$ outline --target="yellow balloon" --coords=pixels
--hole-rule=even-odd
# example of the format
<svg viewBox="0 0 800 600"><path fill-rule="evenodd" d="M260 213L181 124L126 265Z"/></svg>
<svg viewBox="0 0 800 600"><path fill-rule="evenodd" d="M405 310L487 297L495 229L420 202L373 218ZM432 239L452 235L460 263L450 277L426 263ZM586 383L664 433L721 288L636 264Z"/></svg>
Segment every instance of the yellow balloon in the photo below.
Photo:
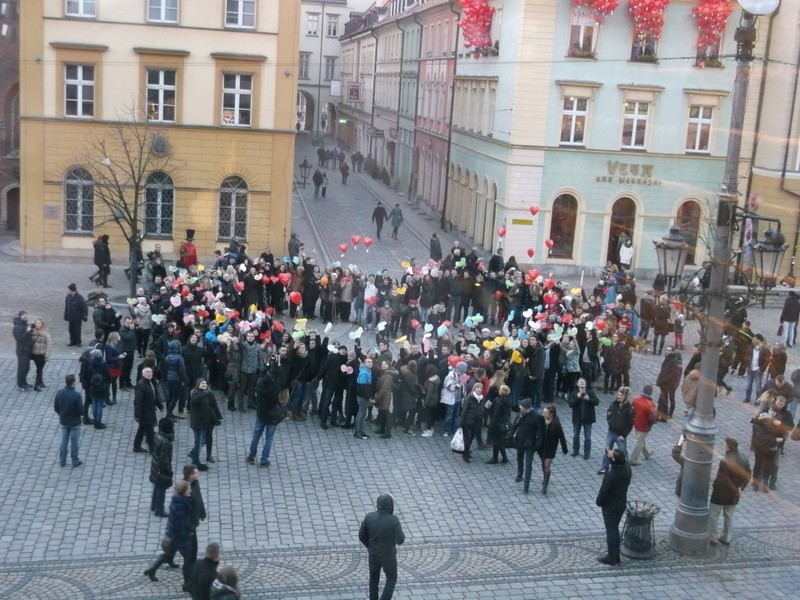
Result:
<svg viewBox="0 0 800 600"><path fill-rule="evenodd" d="M407 336L404 335L399 338L398 337L395 341L395 343L401 343L407 341Z"/></svg>
<svg viewBox="0 0 800 600"><path fill-rule="evenodd" d="M411 266L410 262L406 261L401 261L401 267L403 267L405 269L409 268Z"/></svg>
<svg viewBox="0 0 800 600"><path fill-rule="evenodd" d="M496 348L497 344L494 342L490 340L486 340L482 343L483 347L489 350L492 350Z"/></svg>
<svg viewBox="0 0 800 600"><path fill-rule="evenodd" d="M407 287L403 286L405 287L399 287L396 289L396 293L399 295L403 295L406 293L407 289Z"/></svg>
<svg viewBox="0 0 800 600"><path fill-rule="evenodd" d="M226 317L222 314L216 314L215 319L217 323L221 324L225 322L226 321Z"/></svg>
<svg viewBox="0 0 800 600"><path fill-rule="evenodd" d="M570 291L570 294L575 295L580 294L581 290L581 288L577 287L576 288L572 288Z"/></svg>
<svg viewBox="0 0 800 600"><path fill-rule="evenodd" d="M511 357L511 361L518 364L523 362L523 359L521 354L518 350L514 350Z"/></svg>
<svg viewBox="0 0 800 600"><path fill-rule="evenodd" d="M205 266L201 264L200 265L196 265L198 266L196 267L198 272L202 272L205 271Z"/></svg>
<svg viewBox="0 0 800 600"><path fill-rule="evenodd" d="M494 342L499 346L501 346L505 344L508 338L501 336L494 338Z"/></svg>
<svg viewBox="0 0 800 600"><path fill-rule="evenodd" d="M251 304L249 307L249 312L252 313L253 313L257 312L258 309L256 304Z"/></svg>

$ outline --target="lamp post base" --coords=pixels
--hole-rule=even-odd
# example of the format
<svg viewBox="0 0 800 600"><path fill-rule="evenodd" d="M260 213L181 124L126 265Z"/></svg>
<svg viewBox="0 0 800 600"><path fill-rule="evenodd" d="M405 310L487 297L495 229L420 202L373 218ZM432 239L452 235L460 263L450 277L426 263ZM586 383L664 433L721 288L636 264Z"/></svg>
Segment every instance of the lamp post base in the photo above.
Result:
<svg viewBox="0 0 800 600"><path fill-rule="evenodd" d="M701 533L686 531L679 529L677 523L683 520L680 514L681 508L680 506L676 515L676 522L671 526L669 537L669 545L671 549L683 555L701 557L707 554L709 547L710 536L708 531ZM708 511L706 511L706 519L707 521Z"/></svg>

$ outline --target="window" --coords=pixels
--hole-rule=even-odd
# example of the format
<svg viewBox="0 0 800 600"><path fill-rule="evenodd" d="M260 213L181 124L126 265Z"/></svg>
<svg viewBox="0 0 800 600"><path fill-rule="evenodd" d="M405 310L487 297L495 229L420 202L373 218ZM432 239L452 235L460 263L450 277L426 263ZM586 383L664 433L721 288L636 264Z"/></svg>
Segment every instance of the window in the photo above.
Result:
<svg viewBox="0 0 800 600"><path fill-rule="evenodd" d="M338 37L339 15L330 15L327 19L326 36L334 38Z"/></svg>
<svg viewBox="0 0 800 600"><path fill-rule="evenodd" d="M65 66L65 116L89 118L94 117L94 84L95 70L94 66L84 65L69 65Z"/></svg>
<svg viewBox="0 0 800 600"><path fill-rule="evenodd" d="M721 35L714 44L698 46L695 65L701 67L707 67L722 68L723 65L719 58L721 41L724 35Z"/></svg>
<svg viewBox="0 0 800 600"><path fill-rule="evenodd" d="M222 240L239 239L247 239L248 186L245 181L240 177L235 176L226 178L220 186L218 239Z"/></svg>
<svg viewBox="0 0 800 600"><path fill-rule="evenodd" d="M497 85L497 78L480 78L456 77L454 87L455 92L453 126L489 136L493 135L496 105ZM433 84L421 84L420 88L422 93L420 114L425 118L432 118L436 115L431 105ZM447 104L442 102L438 102L441 112L436 118L446 116ZM447 101L447 89L440 86L441 96Z"/></svg>
<svg viewBox="0 0 800 600"><path fill-rule="evenodd" d="M319 23L320 15L315 13L308 13L307 18L307 36L315 36L319 35Z"/></svg>
<svg viewBox="0 0 800 600"><path fill-rule="evenodd" d="M176 71L170 70L148 69L147 74L147 121L170 122L175 122L176 90Z"/></svg>
<svg viewBox="0 0 800 600"><path fill-rule="evenodd" d="M549 238L553 241L553 247L549 251L549 258L573 259L573 252L578 206L576 198L569 194L562 194L557 197L553 204Z"/></svg>
<svg viewBox="0 0 800 600"><path fill-rule="evenodd" d="M226 0L226 18L225 23L227 27L249 29L255 29L255 12L256 4L255 0Z"/></svg>
<svg viewBox="0 0 800 600"><path fill-rule="evenodd" d="M173 228L174 194L173 182L170 176L162 172L155 172L148 177L145 188L145 206L144 229L145 235L171 237Z"/></svg>
<svg viewBox="0 0 800 600"><path fill-rule="evenodd" d="M222 124L233 126L251 126L252 80L252 75L232 74L223 74L223 81Z"/></svg>
<svg viewBox="0 0 800 600"><path fill-rule="evenodd" d="M325 57L325 80L328 81L335 79L336 63L337 57Z"/></svg>
<svg viewBox="0 0 800 600"><path fill-rule="evenodd" d="M66 15L69 16L87 18L94 18L96 15L96 0L66 0Z"/></svg>
<svg viewBox="0 0 800 600"><path fill-rule="evenodd" d="M584 145L584 136L587 114L588 102L587 98L568 97L564 99L560 140L562 145Z"/></svg>
<svg viewBox="0 0 800 600"><path fill-rule="evenodd" d="M307 52L301 52L299 58L298 78L303 79L309 79L309 71L310 59L311 53Z"/></svg>
<svg viewBox="0 0 800 600"><path fill-rule="evenodd" d="M652 33L636 33L634 37L631 54L631 61L640 62L649 62L653 63L657 62L657 38Z"/></svg>
<svg viewBox="0 0 800 600"><path fill-rule="evenodd" d="M646 135L649 107L651 103L639 101L626 101L624 105L624 117L622 141L622 147L644 149L646 142Z"/></svg>
<svg viewBox="0 0 800 600"><path fill-rule="evenodd" d="M594 17L594 10L585 6L573 6L571 10L570 23L570 34L568 52L568 56L582 58L594 58L598 31L599 29Z"/></svg>
<svg viewBox="0 0 800 600"><path fill-rule="evenodd" d="M94 217L94 205L93 190L94 182L92 177L84 168L72 168L66 175L64 186L64 233L93 233Z"/></svg>
<svg viewBox="0 0 800 600"><path fill-rule="evenodd" d="M178 0L148 0L148 21L158 23L178 23Z"/></svg>
<svg viewBox="0 0 800 600"><path fill-rule="evenodd" d="M713 114L713 108L709 106L696 106L690 106L689 115L686 148L687 152L709 153L709 141L712 124Z"/></svg>

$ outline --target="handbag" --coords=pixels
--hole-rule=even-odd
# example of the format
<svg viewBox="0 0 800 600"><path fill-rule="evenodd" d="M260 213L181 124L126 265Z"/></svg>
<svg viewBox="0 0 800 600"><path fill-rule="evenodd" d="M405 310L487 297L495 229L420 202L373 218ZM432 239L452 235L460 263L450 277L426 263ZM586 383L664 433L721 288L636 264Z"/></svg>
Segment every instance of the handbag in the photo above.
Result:
<svg viewBox="0 0 800 600"><path fill-rule="evenodd" d="M161 548L163 552L168 554L171 552L173 544L173 539L165 535L161 541Z"/></svg>
<svg viewBox="0 0 800 600"><path fill-rule="evenodd" d="M451 441L451 450L456 453L464 453L464 443L463 432L462 428L459 428L454 435Z"/></svg>
<svg viewBox="0 0 800 600"><path fill-rule="evenodd" d="M783 336L784 334L784 325L782 321L779 325L777 333L778 336Z"/></svg>
<svg viewBox="0 0 800 600"><path fill-rule="evenodd" d="M790 435L790 439L793 441L800 441L800 426L798 426L793 429Z"/></svg>

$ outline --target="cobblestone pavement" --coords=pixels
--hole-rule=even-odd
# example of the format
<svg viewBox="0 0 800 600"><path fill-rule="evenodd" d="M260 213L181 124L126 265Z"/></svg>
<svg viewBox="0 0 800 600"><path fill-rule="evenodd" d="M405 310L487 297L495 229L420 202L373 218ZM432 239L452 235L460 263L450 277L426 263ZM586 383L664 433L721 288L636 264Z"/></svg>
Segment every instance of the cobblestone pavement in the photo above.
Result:
<svg viewBox="0 0 800 600"><path fill-rule="evenodd" d="M670 552L665 541L677 505L673 491L678 468L668 455L684 421L680 408L673 422L656 426L649 438L655 457L635 469L629 498L657 503L663 511L656 518L657 558L642 562L625 560L620 568L601 568L594 559L604 551L603 519L593 502L601 479L596 474L606 431L603 422L594 426L592 460L558 455L548 496L521 494L512 465L486 466L487 452L479 452L469 466L452 453L443 437L357 440L343 430L322 431L314 422L280 424L269 469L257 469L244 463L255 414L227 413L214 438L216 462L201 478L209 519L198 528L199 544L218 540L223 546L222 564L233 564L239 571L245 598L366 598L366 554L357 542L358 525L380 492L393 492L408 541L399 551L400 577L396 598L604 598L791 597L800 571L796 531L800 501L797 443L788 443L781 464L778 490L770 495L747 490L737 511L732 546L713 550L705 559L688 559ZM155 554L165 523L145 512L150 496L148 457L130 453L135 428L131 393L121 392L118 405L107 410L108 430L83 429L81 451L84 467L58 467L59 424L52 410L52 396L65 374L77 370L77 353L66 347L67 336L61 313L67 284L76 280L82 293L91 264L21 264L0 256L0 340L0 406L5 419L0 445L0 542L5 551L0 562L0 598L180 598L180 571L161 570L159 584L151 583L140 573ZM297 197L294 226L308 244L339 259L335 248L353 233L368 234L374 195L382 186L356 173L345 187L331 184L328 203ZM49 323L56 349L46 371L47 391L18 393L14 385L15 359L9 321L21 306ZM399 268L399 261L414 256L426 258L427 239L435 223L404 207L409 230L401 230L401 240L376 242L368 256L361 247L341 260L370 268ZM734 393L717 401L719 440L730 434L747 443L751 407L742 403L744 380L731 376ZM650 355L635 355L631 382L635 391L655 379L661 360ZM777 324L777 309L751 310L754 329L772 340ZM176 471L189 450L190 432L186 423L178 423L175 448ZM125 289L119 265L111 276L115 289ZM698 336L691 321L685 337L687 348ZM568 437L571 432L567 406L559 404ZM332 335L347 340L348 327L338 324ZM800 366L796 351L791 349L789 370ZM602 396L599 416L611 397Z"/></svg>

